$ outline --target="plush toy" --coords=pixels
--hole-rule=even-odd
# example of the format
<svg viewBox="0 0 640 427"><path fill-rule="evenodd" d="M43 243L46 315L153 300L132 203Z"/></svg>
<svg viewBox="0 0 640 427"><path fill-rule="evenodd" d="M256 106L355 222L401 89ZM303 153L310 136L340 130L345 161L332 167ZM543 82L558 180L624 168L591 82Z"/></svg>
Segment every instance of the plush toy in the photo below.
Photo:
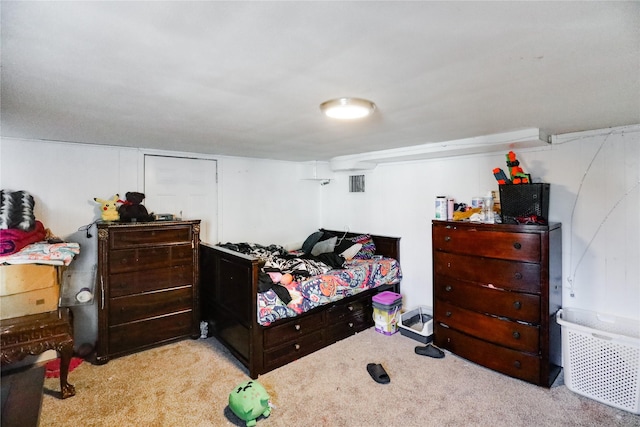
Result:
<svg viewBox="0 0 640 427"><path fill-rule="evenodd" d="M116 194L112 199L108 200L98 198L94 198L94 200L102 205L102 210L101 217L103 221L118 221L120 217L118 211L117 206L117 202L119 199L119 194Z"/></svg>
<svg viewBox="0 0 640 427"><path fill-rule="evenodd" d="M149 214L145 206L141 204L145 197L144 193L134 192L127 192L125 201L120 200L121 205L119 206L118 211L120 216L120 220L124 222L149 221L153 220L153 216Z"/></svg>
<svg viewBox="0 0 640 427"><path fill-rule="evenodd" d="M251 427L257 425L257 418L261 415L268 417L272 411L269 402L270 396L261 384L256 381L251 380L241 384L232 391L229 396L229 407L236 416L245 421L247 427Z"/></svg>

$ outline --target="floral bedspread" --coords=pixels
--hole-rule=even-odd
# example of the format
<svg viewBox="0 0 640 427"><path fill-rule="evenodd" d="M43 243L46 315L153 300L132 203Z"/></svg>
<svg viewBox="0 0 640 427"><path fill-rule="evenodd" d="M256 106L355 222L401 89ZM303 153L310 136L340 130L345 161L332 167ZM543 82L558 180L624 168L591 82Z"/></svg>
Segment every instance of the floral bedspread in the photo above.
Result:
<svg viewBox="0 0 640 427"><path fill-rule="evenodd" d="M345 262L344 269L332 269L322 274L298 281L293 282L286 286L292 298L290 304L284 304L272 289L258 294L258 321L261 325L266 326L277 320L295 316L320 306L382 285L399 283L402 277L401 269L398 260L389 258L362 260L355 259Z"/></svg>

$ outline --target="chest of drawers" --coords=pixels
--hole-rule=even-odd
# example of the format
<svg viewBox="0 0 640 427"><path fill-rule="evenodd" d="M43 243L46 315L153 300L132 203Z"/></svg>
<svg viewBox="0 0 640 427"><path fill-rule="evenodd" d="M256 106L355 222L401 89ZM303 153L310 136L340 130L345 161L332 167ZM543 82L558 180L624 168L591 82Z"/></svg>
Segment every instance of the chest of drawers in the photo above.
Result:
<svg viewBox="0 0 640 427"><path fill-rule="evenodd" d="M556 223L548 226L528 225L485 224L464 222L433 221L432 230L434 297L434 343L460 356L501 373L549 388L560 371L561 355L560 327L555 321L554 313L561 307L562 292L561 253L561 225Z"/></svg>
<svg viewBox="0 0 640 427"><path fill-rule="evenodd" d="M130 353L187 336L199 337L198 283L199 235L200 221L155 222L134 224L98 223L98 330L97 363L105 363L111 358Z"/></svg>

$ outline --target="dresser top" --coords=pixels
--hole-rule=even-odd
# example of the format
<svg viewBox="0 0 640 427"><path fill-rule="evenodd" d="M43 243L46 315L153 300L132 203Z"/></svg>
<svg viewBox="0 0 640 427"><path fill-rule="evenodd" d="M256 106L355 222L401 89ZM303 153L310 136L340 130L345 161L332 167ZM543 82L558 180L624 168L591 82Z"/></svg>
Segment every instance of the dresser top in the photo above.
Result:
<svg viewBox="0 0 640 427"><path fill-rule="evenodd" d="M561 227L561 223L557 222L552 222L546 225L532 224L493 224L468 221L451 221L433 220L432 222L433 226L444 226L453 228L468 229L473 229L471 228L486 230L507 232L534 233L547 232Z"/></svg>
<svg viewBox="0 0 640 427"><path fill-rule="evenodd" d="M199 224L202 220L182 220L178 221L159 221L137 222L129 222L107 221L99 221L96 223L98 228L121 227L125 228L126 227L132 228L141 227L152 227L165 226L188 225Z"/></svg>

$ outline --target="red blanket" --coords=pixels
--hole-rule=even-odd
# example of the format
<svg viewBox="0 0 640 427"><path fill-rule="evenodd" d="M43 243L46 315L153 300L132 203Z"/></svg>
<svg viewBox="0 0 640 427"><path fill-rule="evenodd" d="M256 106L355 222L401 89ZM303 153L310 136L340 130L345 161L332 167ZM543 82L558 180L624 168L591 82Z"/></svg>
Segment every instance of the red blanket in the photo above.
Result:
<svg viewBox="0 0 640 427"><path fill-rule="evenodd" d="M31 231L24 231L16 228L0 229L0 255L9 255L17 252L26 246L30 244L44 240L46 236L46 232L42 223L36 220L34 229Z"/></svg>

